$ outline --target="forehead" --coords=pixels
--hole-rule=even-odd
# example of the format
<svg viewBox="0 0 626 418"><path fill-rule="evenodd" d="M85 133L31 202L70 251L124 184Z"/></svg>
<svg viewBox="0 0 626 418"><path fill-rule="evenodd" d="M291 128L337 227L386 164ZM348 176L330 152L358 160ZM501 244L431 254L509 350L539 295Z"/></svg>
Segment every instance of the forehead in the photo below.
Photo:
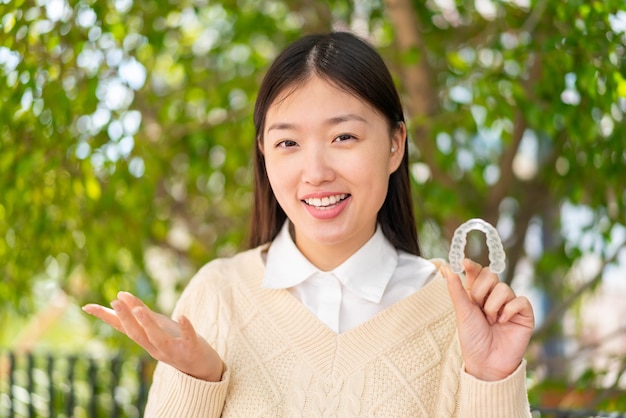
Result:
<svg viewBox="0 0 626 418"><path fill-rule="evenodd" d="M345 88L316 76L314 76L304 82L287 87L277 95L275 99L268 108L266 116L268 121L289 117L301 117L309 119L324 115L331 116L337 113L357 113L369 117L382 117L382 114L363 98Z"/></svg>

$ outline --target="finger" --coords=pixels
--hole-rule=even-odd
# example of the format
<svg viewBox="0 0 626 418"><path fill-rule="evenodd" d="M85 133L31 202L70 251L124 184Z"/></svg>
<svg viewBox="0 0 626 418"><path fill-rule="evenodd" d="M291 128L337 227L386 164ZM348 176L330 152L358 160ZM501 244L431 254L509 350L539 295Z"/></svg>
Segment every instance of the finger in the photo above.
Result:
<svg viewBox="0 0 626 418"><path fill-rule="evenodd" d="M489 295L500 281L498 276L490 271L488 268L481 268L478 273L466 286L472 300L482 308L485 304L486 300Z"/></svg>
<svg viewBox="0 0 626 418"><path fill-rule="evenodd" d="M190 347L196 342L197 336L192 324L187 317L181 316L178 321L180 327L181 335L182 340L185 346Z"/></svg>
<svg viewBox="0 0 626 418"><path fill-rule="evenodd" d="M534 328L534 315L531 303L525 296L518 296L505 305L498 320L499 323L514 322L527 327Z"/></svg>
<svg viewBox="0 0 626 418"><path fill-rule="evenodd" d="M142 325L138 320L129 307L122 301L118 299L112 302L111 304L120 320L121 323L124 329L124 333L151 354L154 350L154 349L144 330Z"/></svg>
<svg viewBox="0 0 626 418"><path fill-rule="evenodd" d="M96 304L87 304L82 307L82 310L87 313L94 316L110 325L117 330L121 332L125 332L115 311L112 309Z"/></svg>
<svg viewBox="0 0 626 418"><path fill-rule="evenodd" d="M446 280L447 285L451 300L455 308L458 319L466 317L474 306L469 297L458 275L454 274L447 265L441 267L440 271L442 275Z"/></svg>
<svg viewBox="0 0 626 418"><path fill-rule="evenodd" d="M498 320L498 316L503 310L506 304L516 298L512 289L506 284L499 281L488 296L483 307L483 311L489 323L494 325Z"/></svg>
<svg viewBox="0 0 626 418"><path fill-rule="evenodd" d="M140 299L128 292L120 291L118 294L118 299L124 302L129 308L133 315L137 312L149 312L146 314L156 321L158 327L175 337L180 337L180 330L178 324L170 318L164 315L162 315L153 311ZM137 310L136 308L142 308Z"/></svg>
<svg viewBox="0 0 626 418"><path fill-rule="evenodd" d="M463 261L464 270L466 275L465 286L467 289L471 289L475 280L480 273L483 269L483 266L479 264L468 258L465 258Z"/></svg>
<svg viewBox="0 0 626 418"><path fill-rule="evenodd" d="M143 301L132 294L128 292L123 291L119 291L117 296L119 300L123 301L131 310L137 307L143 307L149 309L143 302Z"/></svg>
<svg viewBox="0 0 626 418"><path fill-rule="evenodd" d="M175 336L163 330L159 323L158 316L159 315L144 307L137 307L133 309L133 313L142 325L146 336L150 343L155 349L151 354L155 357L161 353L169 353L171 345L181 333L179 325L174 321L170 319L171 324L170 327L175 327L177 331Z"/></svg>
<svg viewBox="0 0 626 418"><path fill-rule="evenodd" d="M166 333L175 338L181 338L181 328L180 323L167 316L157 313L151 312L151 314L156 323L158 327Z"/></svg>

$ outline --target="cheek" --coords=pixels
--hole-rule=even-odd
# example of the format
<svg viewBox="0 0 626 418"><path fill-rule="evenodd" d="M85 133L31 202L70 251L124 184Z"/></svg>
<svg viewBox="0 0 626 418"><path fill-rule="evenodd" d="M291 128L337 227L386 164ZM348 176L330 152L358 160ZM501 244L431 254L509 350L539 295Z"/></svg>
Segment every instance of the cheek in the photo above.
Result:
<svg viewBox="0 0 626 418"><path fill-rule="evenodd" d="M286 189L289 187L291 179L293 178L293 173L289 172L289 166L282 166L272 161L266 161L266 170L269 182L273 192L279 201L280 200L280 196L286 193Z"/></svg>
<svg viewBox="0 0 626 418"><path fill-rule="evenodd" d="M386 197L388 190L389 179L391 174L389 160L380 158L376 161L373 161L371 166L363 172L363 176L364 182L369 183L372 199L376 201L376 204L382 204Z"/></svg>
<svg viewBox="0 0 626 418"><path fill-rule="evenodd" d="M387 184L391 171L391 163L390 159L380 155L380 151L376 153L370 154L365 158L353 165L353 169L358 170L360 177L365 181L369 181L374 185Z"/></svg>

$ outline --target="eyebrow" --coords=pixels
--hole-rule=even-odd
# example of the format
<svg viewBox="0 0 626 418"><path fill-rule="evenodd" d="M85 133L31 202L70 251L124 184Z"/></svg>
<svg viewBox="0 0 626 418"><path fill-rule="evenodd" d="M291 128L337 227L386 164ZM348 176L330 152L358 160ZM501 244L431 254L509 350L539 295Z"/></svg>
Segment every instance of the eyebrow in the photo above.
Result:
<svg viewBox="0 0 626 418"><path fill-rule="evenodd" d="M350 113L329 118L323 123L326 125L332 126L340 124L346 122L351 121L355 121L362 122L367 124L368 122L366 119L356 114ZM268 133L272 130L297 130L297 125L289 123L284 123L278 122L278 123L271 124L267 130Z"/></svg>

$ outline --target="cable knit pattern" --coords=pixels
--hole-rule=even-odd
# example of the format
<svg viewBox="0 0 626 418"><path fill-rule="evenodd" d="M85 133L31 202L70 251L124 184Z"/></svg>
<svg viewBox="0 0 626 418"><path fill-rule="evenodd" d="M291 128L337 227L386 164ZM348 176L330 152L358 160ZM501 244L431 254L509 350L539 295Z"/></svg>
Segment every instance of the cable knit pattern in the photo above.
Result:
<svg viewBox="0 0 626 418"><path fill-rule="evenodd" d="M440 418L459 416L457 412L458 403L456 398L454 389L459 386L459 371L462 370L462 359L460 349L461 348L455 335L454 343L450 345L447 357L449 360L444 364L445 369L442 372L441 386L440 390L442 398L441 401L441 408L437 417Z"/></svg>
<svg viewBox="0 0 626 418"><path fill-rule="evenodd" d="M326 327L286 290L261 289L264 266L261 255L263 246L228 259L215 260L199 271L189 284L177 305L174 315L187 314L199 333L212 344L224 360L226 369L221 382L206 382L195 379L163 364L157 366L146 410L146 417L375 417L507 418L530 417L525 387L525 364L505 380L498 382L482 382L464 373L456 331L454 314L443 277L438 276L423 288L354 329L337 335Z"/></svg>

